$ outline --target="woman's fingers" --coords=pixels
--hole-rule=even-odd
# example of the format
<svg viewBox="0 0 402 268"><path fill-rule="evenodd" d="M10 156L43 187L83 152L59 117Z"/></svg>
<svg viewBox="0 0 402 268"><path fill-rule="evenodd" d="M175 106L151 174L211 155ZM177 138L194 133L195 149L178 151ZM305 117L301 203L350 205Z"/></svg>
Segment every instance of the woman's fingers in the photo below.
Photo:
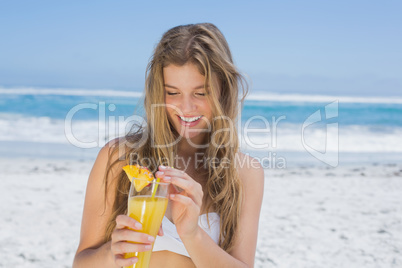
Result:
<svg viewBox="0 0 402 268"><path fill-rule="evenodd" d="M182 204L187 206L191 206L193 202L192 199L187 196L186 196L179 194L171 194L170 197L171 199L179 202L182 203Z"/></svg>
<svg viewBox="0 0 402 268"><path fill-rule="evenodd" d="M112 238L111 249L115 257L115 263L120 266L129 266L138 261L136 257L124 259L124 253L136 252L140 252L147 251L152 249L152 243L154 242L155 238L145 233L143 233L133 230L135 229L140 230L141 224L133 219L126 215L120 215L116 217L116 227L112 234Z"/></svg>
<svg viewBox="0 0 402 268"><path fill-rule="evenodd" d="M142 228L142 224L130 217L126 215L118 215L116 218L116 229L121 229L126 227L131 228L135 230L141 230Z"/></svg>
<svg viewBox="0 0 402 268"><path fill-rule="evenodd" d="M125 253L138 252L142 252L146 251L151 250L152 246L151 244L143 244L126 242L120 241L122 242L118 242L111 245L112 253L113 251L114 255L121 255Z"/></svg>
<svg viewBox="0 0 402 268"><path fill-rule="evenodd" d="M129 258L125 259L124 256L125 255L115 255L115 262L119 267L128 266L129 266L137 262L138 262L138 258L136 257Z"/></svg>
<svg viewBox="0 0 402 268"><path fill-rule="evenodd" d="M203 192L201 184L200 184L193 179L186 173L183 171L168 167L164 167L160 166L159 170L156 174L156 177L161 178L165 182L171 182L175 186L176 192L180 192L184 189L190 196L195 197L201 196L202 199Z"/></svg>
<svg viewBox="0 0 402 268"><path fill-rule="evenodd" d="M202 188L200 184L193 179L186 173L180 170L179 170L172 168L166 167L166 168L157 172L156 175L158 178L162 178L163 181L167 182L171 182L177 186L187 191L190 191L196 188L196 190L202 190Z"/></svg>
<svg viewBox="0 0 402 268"><path fill-rule="evenodd" d="M172 177L171 179L171 183L181 188L191 195L201 194L203 193L202 188L202 187L199 183L194 181L195 180L190 180L180 177Z"/></svg>
<svg viewBox="0 0 402 268"><path fill-rule="evenodd" d="M157 177L162 178L163 181L172 183L172 185L184 190L190 198L192 198L197 205L201 206L203 197L203 192L201 184L200 184L193 179L186 173L180 170L168 167L164 167L160 166L159 170L156 174Z"/></svg>
<svg viewBox="0 0 402 268"><path fill-rule="evenodd" d="M188 196L193 199L196 204L200 206L202 205L203 193L202 186L198 183L194 181L187 180L182 178L175 177L171 179L171 183L183 189Z"/></svg>
<svg viewBox="0 0 402 268"><path fill-rule="evenodd" d="M138 261L138 257L125 258L125 253L137 252L141 252L148 251L152 249L152 243L154 242L155 238L145 233L141 233L127 228L128 226L135 227L136 222L135 220L131 221L128 216L124 215L120 215L116 217L116 227L112 235L112 239L111 250L115 257L115 262L119 267L126 266L130 266ZM163 235L162 225L161 224L158 234ZM124 227L120 229L118 227Z"/></svg>
<svg viewBox="0 0 402 268"><path fill-rule="evenodd" d="M192 179L188 174L183 171L169 167L166 167L162 168L162 166L159 166L159 171L155 174L157 178L162 178L162 180L166 182L170 182L170 179L173 177L181 177L187 179Z"/></svg>
<svg viewBox="0 0 402 268"><path fill-rule="evenodd" d="M116 229L112 234L112 240L117 242L122 241L129 241L139 243L150 243L154 242L155 238L152 236L145 233L142 233L138 232L128 229Z"/></svg>
<svg viewBox="0 0 402 268"><path fill-rule="evenodd" d="M187 196L180 194L171 194L170 197L171 200L176 201L186 206L188 210L188 211L193 212L198 216L200 212L200 207L195 203L193 199Z"/></svg>

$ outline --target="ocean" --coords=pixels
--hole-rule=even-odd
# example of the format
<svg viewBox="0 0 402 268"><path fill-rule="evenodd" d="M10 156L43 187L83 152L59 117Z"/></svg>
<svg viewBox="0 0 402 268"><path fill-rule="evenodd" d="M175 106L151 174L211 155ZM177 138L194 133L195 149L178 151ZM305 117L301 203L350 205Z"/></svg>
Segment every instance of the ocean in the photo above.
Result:
<svg viewBox="0 0 402 268"><path fill-rule="evenodd" d="M389 98L301 95L284 95L257 92L250 94L242 108L238 124L242 150L260 159L265 158L270 168L275 168L279 160L285 161L287 165L298 163L322 164L336 167L339 163L357 161L381 162L385 161L394 162L402 160L402 98ZM10 89L0 88L0 156L67 157L94 158L97 152L107 141L125 134L132 126L133 122L143 123L142 92L135 92L107 90L14 88Z"/></svg>

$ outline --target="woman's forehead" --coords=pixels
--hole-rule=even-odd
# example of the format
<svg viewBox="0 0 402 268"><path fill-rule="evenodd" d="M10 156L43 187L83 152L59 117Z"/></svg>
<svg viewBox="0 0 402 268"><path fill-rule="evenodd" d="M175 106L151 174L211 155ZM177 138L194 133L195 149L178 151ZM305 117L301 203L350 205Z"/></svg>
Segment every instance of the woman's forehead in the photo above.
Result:
<svg viewBox="0 0 402 268"><path fill-rule="evenodd" d="M164 67L163 68L163 73L164 83L175 87L174 83L182 83L193 84L193 88L197 89L201 87L206 87L204 86L211 87L210 82L205 79L205 75L201 73L196 65L192 63L187 63L183 65L170 64ZM218 76L213 72L211 76L212 80L212 87L218 87Z"/></svg>
<svg viewBox="0 0 402 268"><path fill-rule="evenodd" d="M205 79L205 75L199 72L198 68L193 64L187 64L180 66L171 64L163 68L163 72L164 84L167 84L173 87L179 87L179 85L190 87L194 89L204 88L206 86L211 86L209 82ZM212 83L215 84L213 80L216 80L216 75L212 74Z"/></svg>

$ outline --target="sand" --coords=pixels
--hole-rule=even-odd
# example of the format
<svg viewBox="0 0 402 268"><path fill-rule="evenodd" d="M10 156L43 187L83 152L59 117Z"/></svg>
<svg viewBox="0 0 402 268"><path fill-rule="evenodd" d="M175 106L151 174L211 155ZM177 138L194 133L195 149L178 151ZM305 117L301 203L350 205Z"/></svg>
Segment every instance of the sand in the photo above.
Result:
<svg viewBox="0 0 402 268"><path fill-rule="evenodd" d="M331 169L298 169L283 171L267 171L264 200L260 222L258 248L256 256L256 267L402 267L402 166L385 166L354 167Z"/></svg>
<svg viewBox="0 0 402 268"><path fill-rule="evenodd" d="M266 169L265 174L265 192L259 229L259 236L255 267L402 267L402 164L384 164L351 165L328 169L324 167L294 167L282 170ZM75 251L78 245L81 219L86 183L93 161L89 160L80 161L57 159L0 158L1 201L0 234L0 267L71 267Z"/></svg>

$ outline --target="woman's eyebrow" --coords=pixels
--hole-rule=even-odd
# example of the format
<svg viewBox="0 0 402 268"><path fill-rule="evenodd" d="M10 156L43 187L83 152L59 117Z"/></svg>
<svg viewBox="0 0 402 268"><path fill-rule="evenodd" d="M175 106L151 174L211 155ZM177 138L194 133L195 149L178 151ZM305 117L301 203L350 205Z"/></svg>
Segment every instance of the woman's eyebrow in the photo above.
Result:
<svg viewBox="0 0 402 268"><path fill-rule="evenodd" d="M167 84L164 84L164 87L170 87L168 88L179 89L177 87ZM195 86L194 90L201 89L205 88L204 87L204 85L201 85L196 87ZM209 88L209 85L206 85L206 88Z"/></svg>
<svg viewBox="0 0 402 268"><path fill-rule="evenodd" d="M164 87L170 87L168 88L179 89L176 87L172 86L168 84L164 84Z"/></svg>
<svg viewBox="0 0 402 268"><path fill-rule="evenodd" d="M202 85L195 87L194 90L200 89L209 88L209 85Z"/></svg>

